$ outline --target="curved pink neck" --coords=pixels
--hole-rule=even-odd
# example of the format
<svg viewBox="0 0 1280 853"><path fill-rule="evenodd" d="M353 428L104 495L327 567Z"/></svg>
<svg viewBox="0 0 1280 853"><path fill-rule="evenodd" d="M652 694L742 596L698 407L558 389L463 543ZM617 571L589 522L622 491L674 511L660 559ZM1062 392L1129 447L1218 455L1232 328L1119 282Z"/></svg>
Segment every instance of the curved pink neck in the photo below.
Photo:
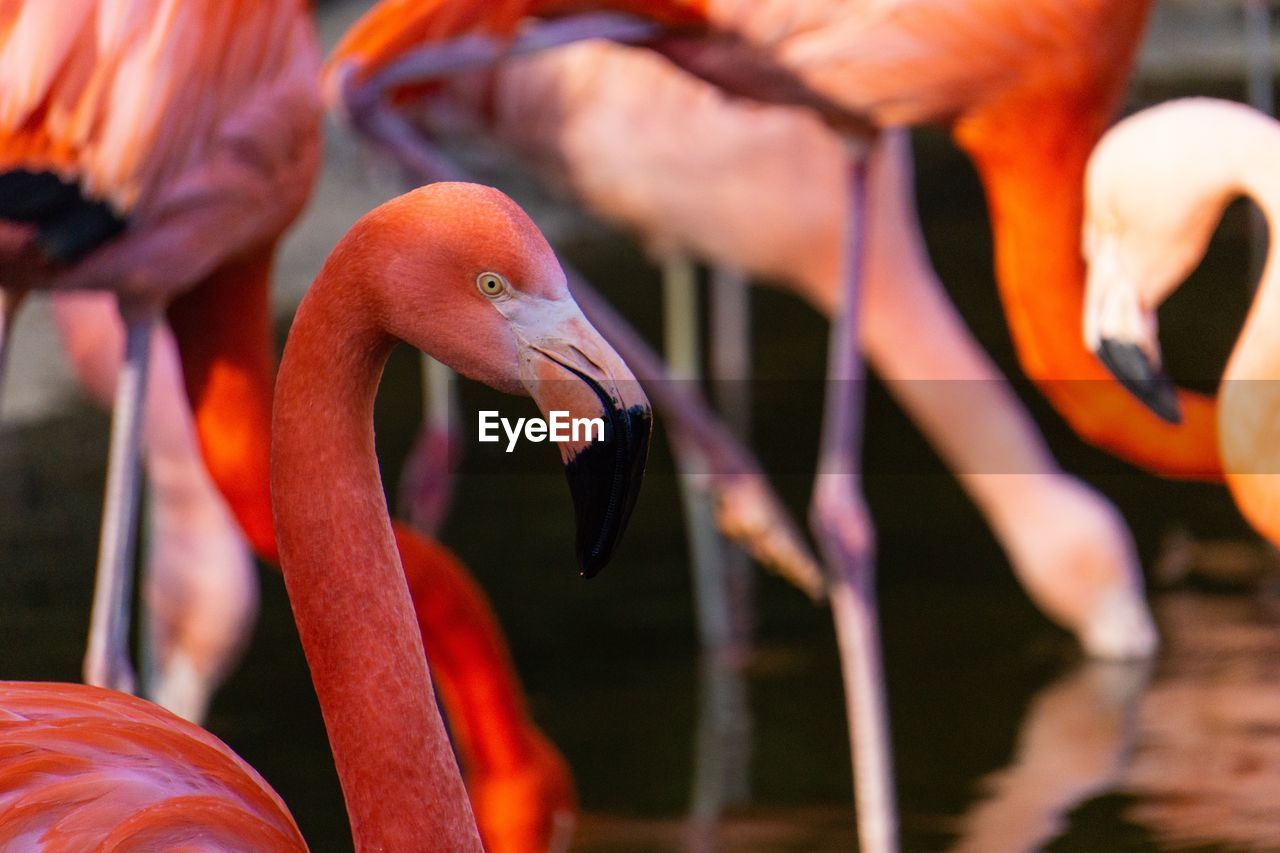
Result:
<svg viewBox="0 0 1280 853"><path fill-rule="evenodd" d="M459 851L482 849L463 783L436 704L419 633L393 537L374 450L373 403L383 366L394 341L372 320L360 287L345 284L342 264L329 261L298 310L281 365L275 400L272 487L276 529L286 586L322 710L348 810L357 850L410 850L430 846Z"/></svg>

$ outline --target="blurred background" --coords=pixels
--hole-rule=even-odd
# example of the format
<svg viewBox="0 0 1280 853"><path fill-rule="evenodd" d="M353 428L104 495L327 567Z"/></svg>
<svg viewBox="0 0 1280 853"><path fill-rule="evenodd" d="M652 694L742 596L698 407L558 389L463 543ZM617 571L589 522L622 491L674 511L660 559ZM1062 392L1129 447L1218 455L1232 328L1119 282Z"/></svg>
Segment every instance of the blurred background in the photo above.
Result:
<svg viewBox="0 0 1280 853"><path fill-rule="evenodd" d="M882 390L869 391L865 437L866 492L878 534L878 583L904 848L999 850L993 826L1056 850L1280 850L1280 561L1241 520L1224 488L1157 480L1082 444L1025 382L1016 383L1065 469L1081 474L1118 504L1138 541L1164 643L1158 660L1140 667L1086 663L1068 634L1049 623L1026 598L977 512ZM659 437L645 489L622 548L604 576L588 584L577 577L566 523L569 501L558 460L544 446L521 446L511 474L493 448L470 444L444 539L472 568L498 612L538 721L572 764L584 813L573 849L599 851L706 849L811 851L853 848L848 757L837 659L829 614L771 575L759 575L757 641L747 680L751 720L748 801L728 808L713 833L694 833L685 819L698 797L699 649L677 486L668 450ZM79 395L38 296L17 326L0 436L0 678L78 680L85 639L109 418ZM263 571L262 618L242 666L216 698L207 724L276 786L316 850L344 850L347 818L279 574ZM754 358L753 444L792 511L804 518L819 424L827 324L800 301L771 289L752 290ZM990 236L981 188L968 162L939 130L914 133L918 202L933 262L972 329L1011 378L1019 376L993 284ZM1249 96L1243 4L1162 0L1156 8L1125 112L1177 95ZM1213 387L1252 295L1250 208L1242 201L1230 209L1202 266L1160 313L1169 372L1185 384ZM478 177L509 192L531 212L563 257L587 275L652 339L659 339L658 273L635 244L541 190L478 141L454 151ZM359 215L403 189L396 174L331 125L323 180L285 248L274 289L281 342L294 307L336 240ZM380 392L376 426L384 475L391 495L420 418L418 358L405 350L393 357ZM315 9L327 47L369 5L360 0L321 0ZM480 407L525 413L519 405L471 384L462 385L465 421ZM493 518L516 519L518 539L493 536Z"/></svg>

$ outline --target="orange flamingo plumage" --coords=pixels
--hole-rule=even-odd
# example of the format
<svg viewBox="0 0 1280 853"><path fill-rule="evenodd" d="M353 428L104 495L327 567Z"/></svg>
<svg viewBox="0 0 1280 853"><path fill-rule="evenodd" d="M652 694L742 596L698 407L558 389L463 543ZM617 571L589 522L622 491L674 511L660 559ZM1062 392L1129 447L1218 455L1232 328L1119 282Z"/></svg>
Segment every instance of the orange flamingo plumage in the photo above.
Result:
<svg viewBox="0 0 1280 853"><path fill-rule="evenodd" d="M76 0L70 3L11 2L0 7L0 281L5 289L3 328L7 329L23 294L33 288L57 290L99 289L114 293L128 328L125 367L117 389L97 583L85 672L89 682L132 690L134 678L126 650L137 489L138 440L152 330L166 305L183 292L240 266L242 259L269 247L305 204L319 160L318 45L304 0L257 2Z"/></svg>

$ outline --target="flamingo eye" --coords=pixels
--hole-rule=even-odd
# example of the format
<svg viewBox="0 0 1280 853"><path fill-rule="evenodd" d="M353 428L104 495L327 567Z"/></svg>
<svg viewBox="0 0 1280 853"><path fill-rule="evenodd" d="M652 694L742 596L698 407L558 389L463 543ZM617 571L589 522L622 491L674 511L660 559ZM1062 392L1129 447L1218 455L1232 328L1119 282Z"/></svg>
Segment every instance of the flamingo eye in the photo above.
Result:
<svg viewBox="0 0 1280 853"><path fill-rule="evenodd" d="M508 283L501 275L491 272L480 273L476 280L478 289L484 296L492 298L499 296L506 292L508 288Z"/></svg>

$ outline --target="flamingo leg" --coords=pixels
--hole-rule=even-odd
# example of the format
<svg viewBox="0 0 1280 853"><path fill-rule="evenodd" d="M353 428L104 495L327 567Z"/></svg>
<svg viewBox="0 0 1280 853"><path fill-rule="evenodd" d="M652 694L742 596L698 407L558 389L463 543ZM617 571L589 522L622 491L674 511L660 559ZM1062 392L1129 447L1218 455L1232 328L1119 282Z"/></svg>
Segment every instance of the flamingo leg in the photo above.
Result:
<svg viewBox="0 0 1280 853"><path fill-rule="evenodd" d="M140 648L145 696L192 722L201 722L213 693L246 645L256 613L258 600L256 570L243 537L205 467L183 383L182 368L173 335L163 323L156 328L146 393L142 443L148 494L144 519L146 556L144 565L143 620ZM111 295L100 292L55 293L51 304L66 353L81 386L106 407L117 393L125 333Z"/></svg>
<svg viewBox="0 0 1280 853"><path fill-rule="evenodd" d="M160 316L160 307L154 304L127 306L121 304L121 312L126 324L125 355L116 391L110 440L106 490L88 645L84 665L84 676L87 683L131 693L136 689L136 679L128 653L136 520L139 491L139 448L152 336Z"/></svg>
<svg viewBox="0 0 1280 853"><path fill-rule="evenodd" d="M704 397L684 383L672 381L666 365L629 323L574 270L564 267L573 296L590 321L630 367L655 407L659 410L673 445L686 443L696 446L706 461L705 489L712 497L719 529L758 562L783 577L816 600L823 595L824 580L805 540L752 455L714 413Z"/></svg>
<svg viewBox="0 0 1280 853"><path fill-rule="evenodd" d="M703 650L713 653L733 646L735 620L723 570L723 545L716 531L714 509L704 486L709 463L696 444L673 438L673 448L678 464L678 474L688 533L697 607L697 620ZM695 387L701 377L701 329L696 267L687 256L674 256L663 264L663 278L665 349L672 381Z"/></svg>
<svg viewBox="0 0 1280 853"><path fill-rule="evenodd" d="M204 465L184 387L181 364L173 336L167 327L160 327L155 338L144 431L148 493L148 529L143 596L145 617L142 650L146 679L146 695L156 703L197 724L205 718L213 694L246 648L258 610L257 571L245 540Z"/></svg>
<svg viewBox="0 0 1280 853"><path fill-rule="evenodd" d="M710 287L710 304L711 336L709 355L714 400L737 439L745 444L749 443L751 398L749 381L751 373L750 286L748 278L739 271L720 266L712 268ZM731 611L738 620L733 627L736 644L748 652L754 627L754 578L746 555L739 548L725 547L723 562L731 605Z"/></svg>
<svg viewBox="0 0 1280 853"><path fill-rule="evenodd" d="M454 471L463 449L457 389L457 376L446 366L423 353L421 360L421 372L423 387L423 422L402 474L399 502L402 512L417 529L433 537L437 534L451 507L454 490Z"/></svg>
<svg viewBox="0 0 1280 853"><path fill-rule="evenodd" d="M866 187L866 162L861 154L850 153L850 230L846 242L844 303L832 326L821 444L811 512L811 525L828 570L828 590L840 654L853 762L854 787L861 849L867 853L886 853L897 849L897 825L891 752L875 596L872 528L861 496L859 453L863 400L863 375L857 323Z"/></svg>
<svg viewBox="0 0 1280 853"><path fill-rule="evenodd" d="M751 621L735 609L741 602L735 598L725 562L733 550L717 533L714 505L705 485L710 462L697 443L678 432L670 440L676 460L689 543L701 646L699 712L695 748L693 791L690 814L695 831L709 833L726 805L746 797L750 751L750 722L743 669L747 656L738 627ZM701 376L701 323L695 265L685 256L672 256L663 265L665 347L672 382L694 387Z"/></svg>

